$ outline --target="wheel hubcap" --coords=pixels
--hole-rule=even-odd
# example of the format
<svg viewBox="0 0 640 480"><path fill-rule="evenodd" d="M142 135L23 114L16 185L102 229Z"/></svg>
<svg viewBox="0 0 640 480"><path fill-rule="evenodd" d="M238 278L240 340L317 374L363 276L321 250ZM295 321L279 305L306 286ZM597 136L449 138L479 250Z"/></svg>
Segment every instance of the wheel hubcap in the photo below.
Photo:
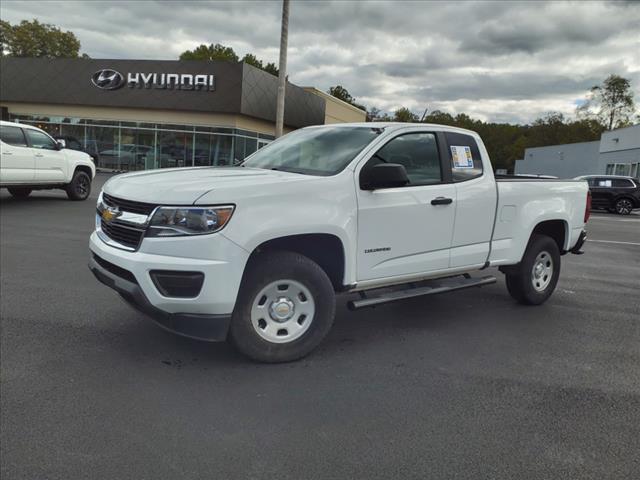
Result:
<svg viewBox="0 0 640 480"><path fill-rule="evenodd" d="M301 337L309 328L313 320L315 312L315 305L313 297L306 286L296 280L279 280L266 285L256 296L252 304L251 313L251 321L254 328L260 337L272 343L288 343Z"/></svg>
<svg viewBox="0 0 640 480"><path fill-rule="evenodd" d="M272 319L277 322L285 322L293 316L295 312L295 306L293 302L287 297L281 297L269 304L269 314Z"/></svg>
<svg viewBox="0 0 640 480"><path fill-rule="evenodd" d="M542 251L537 256L534 262L531 275L532 286L536 291L541 292L545 290L551 281L553 274L553 261L551 256L547 251Z"/></svg>

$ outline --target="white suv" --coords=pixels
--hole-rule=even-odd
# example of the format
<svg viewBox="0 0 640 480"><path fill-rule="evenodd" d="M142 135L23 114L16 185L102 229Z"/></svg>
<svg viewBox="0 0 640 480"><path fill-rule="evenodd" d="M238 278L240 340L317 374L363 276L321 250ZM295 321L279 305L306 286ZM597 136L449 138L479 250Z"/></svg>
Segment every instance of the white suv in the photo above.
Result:
<svg viewBox="0 0 640 480"><path fill-rule="evenodd" d="M95 175L95 166L88 154L64 148L64 144L55 140L41 129L28 125L1 121L0 126L0 187L7 188L14 197L21 198L27 197L33 190L63 188L71 200L85 200L90 194L92 181Z"/></svg>

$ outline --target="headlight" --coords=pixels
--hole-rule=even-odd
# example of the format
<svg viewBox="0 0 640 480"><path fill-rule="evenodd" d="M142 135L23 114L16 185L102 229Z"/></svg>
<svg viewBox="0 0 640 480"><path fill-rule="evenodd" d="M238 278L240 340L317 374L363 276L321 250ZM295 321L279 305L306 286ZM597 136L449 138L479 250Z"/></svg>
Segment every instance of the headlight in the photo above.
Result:
<svg viewBox="0 0 640 480"><path fill-rule="evenodd" d="M160 237L208 234L221 230L231 218L234 208L233 206L222 206L220 207L160 207L156 209L150 222L147 236Z"/></svg>

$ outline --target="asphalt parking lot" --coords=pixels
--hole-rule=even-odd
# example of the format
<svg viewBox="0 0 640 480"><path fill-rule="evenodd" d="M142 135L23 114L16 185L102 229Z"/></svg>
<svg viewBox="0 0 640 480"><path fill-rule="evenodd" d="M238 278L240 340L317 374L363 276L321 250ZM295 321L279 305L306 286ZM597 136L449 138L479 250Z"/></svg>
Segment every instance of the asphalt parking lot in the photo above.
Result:
<svg viewBox="0 0 640 480"><path fill-rule="evenodd" d="M514 479L613 479L638 478L640 459L640 214L623 217L596 212L590 222L585 256L563 256L562 274L554 296L543 307L520 307L508 296L501 273L495 285L351 313L345 309L346 297L340 299L336 324L324 344L311 356L293 364L265 365L249 362L226 344L206 344L169 335L142 317L95 280L87 268L87 243L94 221L95 199L104 176L100 174L89 202L69 202L63 192L37 192L19 202L0 190L1 302L1 475L3 479L164 479L190 478L225 479L425 478Z"/></svg>

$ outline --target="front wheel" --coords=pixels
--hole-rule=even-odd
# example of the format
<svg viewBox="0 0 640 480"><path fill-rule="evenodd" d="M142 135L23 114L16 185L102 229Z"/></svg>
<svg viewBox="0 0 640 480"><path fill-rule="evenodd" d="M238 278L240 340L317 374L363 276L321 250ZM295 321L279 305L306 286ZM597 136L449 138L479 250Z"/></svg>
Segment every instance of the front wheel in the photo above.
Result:
<svg viewBox="0 0 640 480"><path fill-rule="evenodd" d="M621 215L628 215L632 212L633 208L633 204L632 204L631 200L630 200L626 198L622 198L617 201L615 205L615 212Z"/></svg>
<svg viewBox="0 0 640 480"><path fill-rule="evenodd" d="M243 280L234 311L230 329L230 338L239 351L254 360L271 363L292 361L304 357L317 347L327 334L333 323L335 312L335 294L331 283L325 272L315 262L300 254L292 252L266 252L251 262Z"/></svg>
<svg viewBox="0 0 640 480"><path fill-rule="evenodd" d="M535 234L531 239L520 264L516 266L506 274L506 282L507 288L512 297L520 303L528 305L538 305L544 303L551 295L555 289L558 281L560 270L560 254L558 246L553 239L545 235Z"/></svg>
<svg viewBox="0 0 640 480"><path fill-rule="evenodd" d="M12 188L8 188L9 193L14 197L17 198L25 198L29 196L32 191L32 189L28 188L24 188L14 187Z"/></svg>
<svg viewBox="0 0 640 480"><path fill-rule="evenodd" d="M89 195L91 191L91 178L86 172L82 171L76 171L71 182L66 186L66 191L69 199L74 201L85 200Z"/></svg>

